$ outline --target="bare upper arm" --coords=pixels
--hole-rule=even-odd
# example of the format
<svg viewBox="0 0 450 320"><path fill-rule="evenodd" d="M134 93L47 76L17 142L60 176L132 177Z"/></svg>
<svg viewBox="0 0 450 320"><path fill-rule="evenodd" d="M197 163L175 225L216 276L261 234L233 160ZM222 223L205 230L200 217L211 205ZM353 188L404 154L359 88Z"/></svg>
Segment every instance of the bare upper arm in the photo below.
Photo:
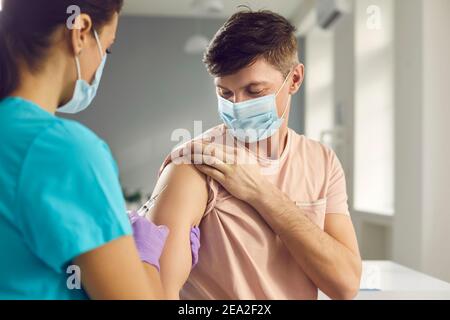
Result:
<svg viewBox="0 0 450 320"><path fill-rule="evenodd" d="M103 246L83 254L74 259L74 263L80 267L82 284L91 299L108 300L125 299L123 300L146 299L160 299L164 297L159 276L157 269L151 266L145 269L139 257L134 241L133 237L129 236L124 236L108 243Z"/></svg>
<svg viewBox="0 0 450 320"><path fill-rule="evenodd" d="M154 190L153 195L160 194L155 203L155 205L149 215L154 223L159 225L163 224L169 226L170 232L160 261L161 267L161 279L168 298L173 299L177 299L180 291L187 279L191 270L192 262L190 242L190 235L191 227L198 225L205 211L208 197L208 191L205 176L191 165L181 165L169 164L164 170L161 175ZM165 187L163 192L160 191Z"/></svg>
<svg viewBox="0 0 450 320"><path fill-rule="evenodd" d="M205 176L197 170L194 166L185 164L177 165L170 163L164 170L158 180L153 192L152 196L159 195L152 210L148 216L157 224L190 224L191 226L198 225L206 208L208 196L208 191Z"/></svg>
<svg viewBox="0 0 450 320"><path fill-rule="evenodd" d="M352 221L350 216L342 214L326 214L324 230L325 232L342 244L359 257L360 255L356 236Z"/></svg>

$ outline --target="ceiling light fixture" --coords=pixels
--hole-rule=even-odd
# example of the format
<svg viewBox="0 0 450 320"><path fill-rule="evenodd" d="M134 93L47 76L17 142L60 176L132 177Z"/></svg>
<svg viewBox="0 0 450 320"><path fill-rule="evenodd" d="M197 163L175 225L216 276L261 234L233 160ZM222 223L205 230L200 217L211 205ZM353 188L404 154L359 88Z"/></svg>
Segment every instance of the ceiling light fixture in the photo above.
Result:
<svg viewBox="0 0 450 320"><path fill-rule="evenodd" d="M217 14L223 12L225 6L224 5L223 0L193 0L192 4L191 5L192 10L196 13L203 14Z"/></svg>
<svg viewBox="0 0 450 320"><path fill-rule="evenodd" d="M184 51L188 54L197 55L203 53L207 47L210 41L206 36L202 35L201 30L201 25L200 16L209 16L216 15L220 13L224 10L224 4L222 0L194 0L191 4L191 8L192 12L196 15L195 19L196 27L196 31L194 35L188 38L185 44Z"/></svg>

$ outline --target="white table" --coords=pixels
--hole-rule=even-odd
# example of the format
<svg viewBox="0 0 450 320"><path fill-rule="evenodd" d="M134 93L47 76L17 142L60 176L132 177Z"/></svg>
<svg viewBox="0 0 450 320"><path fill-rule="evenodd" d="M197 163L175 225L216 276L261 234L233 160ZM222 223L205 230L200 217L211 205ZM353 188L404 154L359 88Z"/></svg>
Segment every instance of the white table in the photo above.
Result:
<svg viewBox="0 0 450 320"><path fill-rule="evenodd" d="M363 261L363 269L360 290L355 299L360 300L427 300L433 299L440 300L450 300L450 284L427 275L400 265L390 261ZM319 291L319 300L325 300L329 299L326 295Z"/></svg>

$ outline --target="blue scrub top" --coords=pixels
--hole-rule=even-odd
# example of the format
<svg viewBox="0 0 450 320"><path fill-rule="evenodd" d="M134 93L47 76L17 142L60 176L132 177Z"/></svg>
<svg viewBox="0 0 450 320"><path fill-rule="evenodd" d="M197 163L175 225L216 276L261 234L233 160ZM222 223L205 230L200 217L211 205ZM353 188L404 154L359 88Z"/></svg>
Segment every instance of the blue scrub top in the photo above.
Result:
<svg viewBox="0 0 450 320"><path fill-rule="evenodd" d="M133 234L126 213L126 209L118 178L118 170L107 145L92 132L78 123L58 118L32 103L16 97L0 100L0 299L86 299L88 295L81 289L72 289L74 271L70 266L74 258L120 237Z"/></svg>

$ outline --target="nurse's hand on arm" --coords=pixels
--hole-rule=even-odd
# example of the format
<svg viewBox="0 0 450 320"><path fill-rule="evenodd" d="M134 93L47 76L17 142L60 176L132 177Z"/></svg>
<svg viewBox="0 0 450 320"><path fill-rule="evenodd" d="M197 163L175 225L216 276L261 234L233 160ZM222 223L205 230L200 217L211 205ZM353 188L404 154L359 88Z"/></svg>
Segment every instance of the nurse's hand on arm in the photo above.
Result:
<svg viewBox="0 0 450 320"><path fill-rule="evenodd" d="M159 262L169 231L166 226L157 226L133 212L128 215L133 228L133 237L123 237L91 252L82 255L76 258L75 262L82 270L83 285L89 295L93 299L165 299L159 275L160 266Z"/></svg>
<svg viewBox="0 0 450 320"><path fill-rule="evenodd" d="M226 152L205 143L203 146L199 145L194 150L203 150L204 158L207 164L196 165L197 169L214 179L235 197L253 206L271 227L284 243L301 268L305 271L318 288L333 299L352 299L358 292L361 275L361 261L355 233L350 217L343 212L327 212L323 231L305 215L299 207L285 194L261 175L259 168L251 164L227 164L225 159L233 159L231 155L226 156ZM332 179L328 197L346 198L344 173L336 157L332 156L334 169L331 173ZM242 150L235 150L239 158L245 157ZM211 156L213 149L215 154Z"/></svg>
<svg viewBox="0 0 450 320"><path fill-rule="evenodd" d="M193 261L199 246L198 238L199 236L198 229L192 229L193 227L198 226L205 211L208 197L208 192L205 176L196 170L194 166L186 164L177 164L171 163L165 168L160 177L154 191L154 195L160 194L156 201L154 206L149 214L149 216L155 224L169 226L170 232L162 255L160 260L161 270L161 278L164 290L167 298L173 300L180 299L179 294L190 273L193 266ZM164 189L163 193L160 192Z"/></svg>

